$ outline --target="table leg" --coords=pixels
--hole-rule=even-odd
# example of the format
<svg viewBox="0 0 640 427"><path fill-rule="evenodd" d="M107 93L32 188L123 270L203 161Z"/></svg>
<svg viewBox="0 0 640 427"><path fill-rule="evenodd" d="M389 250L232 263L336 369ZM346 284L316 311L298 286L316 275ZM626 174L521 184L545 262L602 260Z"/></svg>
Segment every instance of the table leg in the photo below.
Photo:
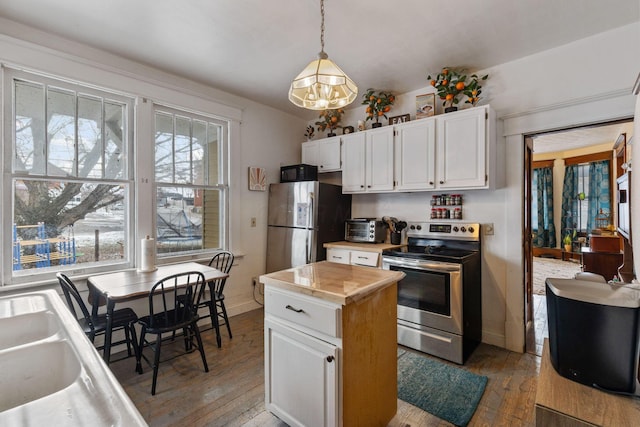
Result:
<svg viewBox="0 0 640 427"><path fill-rule="evenodd" d="M112 337L112 332L113 314L115 302L110 299L107 301L106 324L105 336L104 349L104 353L103 358L107 364L109 364L110 358L110 352Z"/></svg>

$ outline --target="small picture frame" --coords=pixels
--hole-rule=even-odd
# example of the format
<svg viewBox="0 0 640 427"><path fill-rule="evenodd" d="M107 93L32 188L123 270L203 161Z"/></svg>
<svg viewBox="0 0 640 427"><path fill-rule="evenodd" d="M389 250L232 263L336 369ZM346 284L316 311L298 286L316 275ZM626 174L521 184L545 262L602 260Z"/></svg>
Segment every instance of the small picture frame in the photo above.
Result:
<svg viewBox="0 0 640 427"><path fill-rule="evenodd" d="M399 124L400 123L409 122L410 120L410 114L402 114L404 115L392 116L394 117L389 117L389 125Z"/></svg>
<svg viewBox="0 0 640 427"><path fill-rule="evenodd" d="M354 127L352 126L344 126L343 129L343 134L349 134L354 132Z"/></svg>
<svg viewBox="0 0 640 427"><path fill-rule="evenodd" d="M435 112L435 94L431 93L431 94L416 95L416 119L419 119L434 116Z"/></svg>
<svg viewBox="0 0 640 427"><path fill-rule="evenodd" d="M254 191L266 191L267 186L266 183L266 171L264 168L256 167L249 167L249 190Z"/></svg>

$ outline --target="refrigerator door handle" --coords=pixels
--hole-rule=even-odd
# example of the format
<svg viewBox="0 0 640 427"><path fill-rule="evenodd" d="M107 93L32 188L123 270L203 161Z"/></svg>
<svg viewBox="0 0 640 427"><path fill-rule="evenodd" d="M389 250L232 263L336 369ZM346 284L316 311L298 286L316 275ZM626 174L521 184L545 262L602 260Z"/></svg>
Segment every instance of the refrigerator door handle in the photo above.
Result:
<svg viewBox="0 0 640 427"><path fill-rule="evenodd" d="M313 239L310 238L310 230L312 222L312 217L314 214L314 204L315 196L314 192L309 192L309 203L310 207L309 212L307 216L307 231L306 254L307 264L311 262L311 255L312 249L311 247ZM315 221L315 217L313 220Z"/></svg>

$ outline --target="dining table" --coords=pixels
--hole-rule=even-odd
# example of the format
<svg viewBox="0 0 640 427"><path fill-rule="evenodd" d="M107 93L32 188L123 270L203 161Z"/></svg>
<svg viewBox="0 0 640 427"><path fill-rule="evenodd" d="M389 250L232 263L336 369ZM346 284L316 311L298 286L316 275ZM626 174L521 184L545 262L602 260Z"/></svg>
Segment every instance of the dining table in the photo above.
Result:
<svg viewBox="0 0 640 427"><path fill-rule="evenodd" d="M152 271L126 270L92 276L88 277L87 282L93 307L93 315L97 314L98 306L106 303L106 326L103 359L108 365L110 358L113 314L116 304L137 299L146 298L155 284L162 279L172 275L191 272L198 272L204 275L205 282L226 278L228 274L209 266L193 262L180 263L160 266ZM187 287L189 283L183 283L178 285Z"/></svg>

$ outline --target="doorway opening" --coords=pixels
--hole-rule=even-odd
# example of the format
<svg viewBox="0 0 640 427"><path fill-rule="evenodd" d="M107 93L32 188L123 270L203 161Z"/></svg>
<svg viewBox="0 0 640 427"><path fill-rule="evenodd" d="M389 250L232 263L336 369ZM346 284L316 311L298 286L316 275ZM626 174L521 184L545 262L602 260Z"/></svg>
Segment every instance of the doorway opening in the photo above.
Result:
<svg viewBox="0 0 640 427"><path fill-rule="evenodd" d="M578 272L583 271L583 248L588 246L589 236L593 230L611 229L616 222L616 179L623 171L622 165L624 161L619 156L620 141L628 141L633 135L633 119L627 119L597 124L538 133L525 136L524 176L524 235L526 351L538 355L542 354L544 338L548 338L545 284L546 277L571 278ZM607 179L589 177L588 169L591 163L605 164L608 160ZM590 200L589 195L596 200L588 185L609 187L607 202ZM613 277L604 277L609 281ZM592 212L597 203L598 208Z"/></svg>

